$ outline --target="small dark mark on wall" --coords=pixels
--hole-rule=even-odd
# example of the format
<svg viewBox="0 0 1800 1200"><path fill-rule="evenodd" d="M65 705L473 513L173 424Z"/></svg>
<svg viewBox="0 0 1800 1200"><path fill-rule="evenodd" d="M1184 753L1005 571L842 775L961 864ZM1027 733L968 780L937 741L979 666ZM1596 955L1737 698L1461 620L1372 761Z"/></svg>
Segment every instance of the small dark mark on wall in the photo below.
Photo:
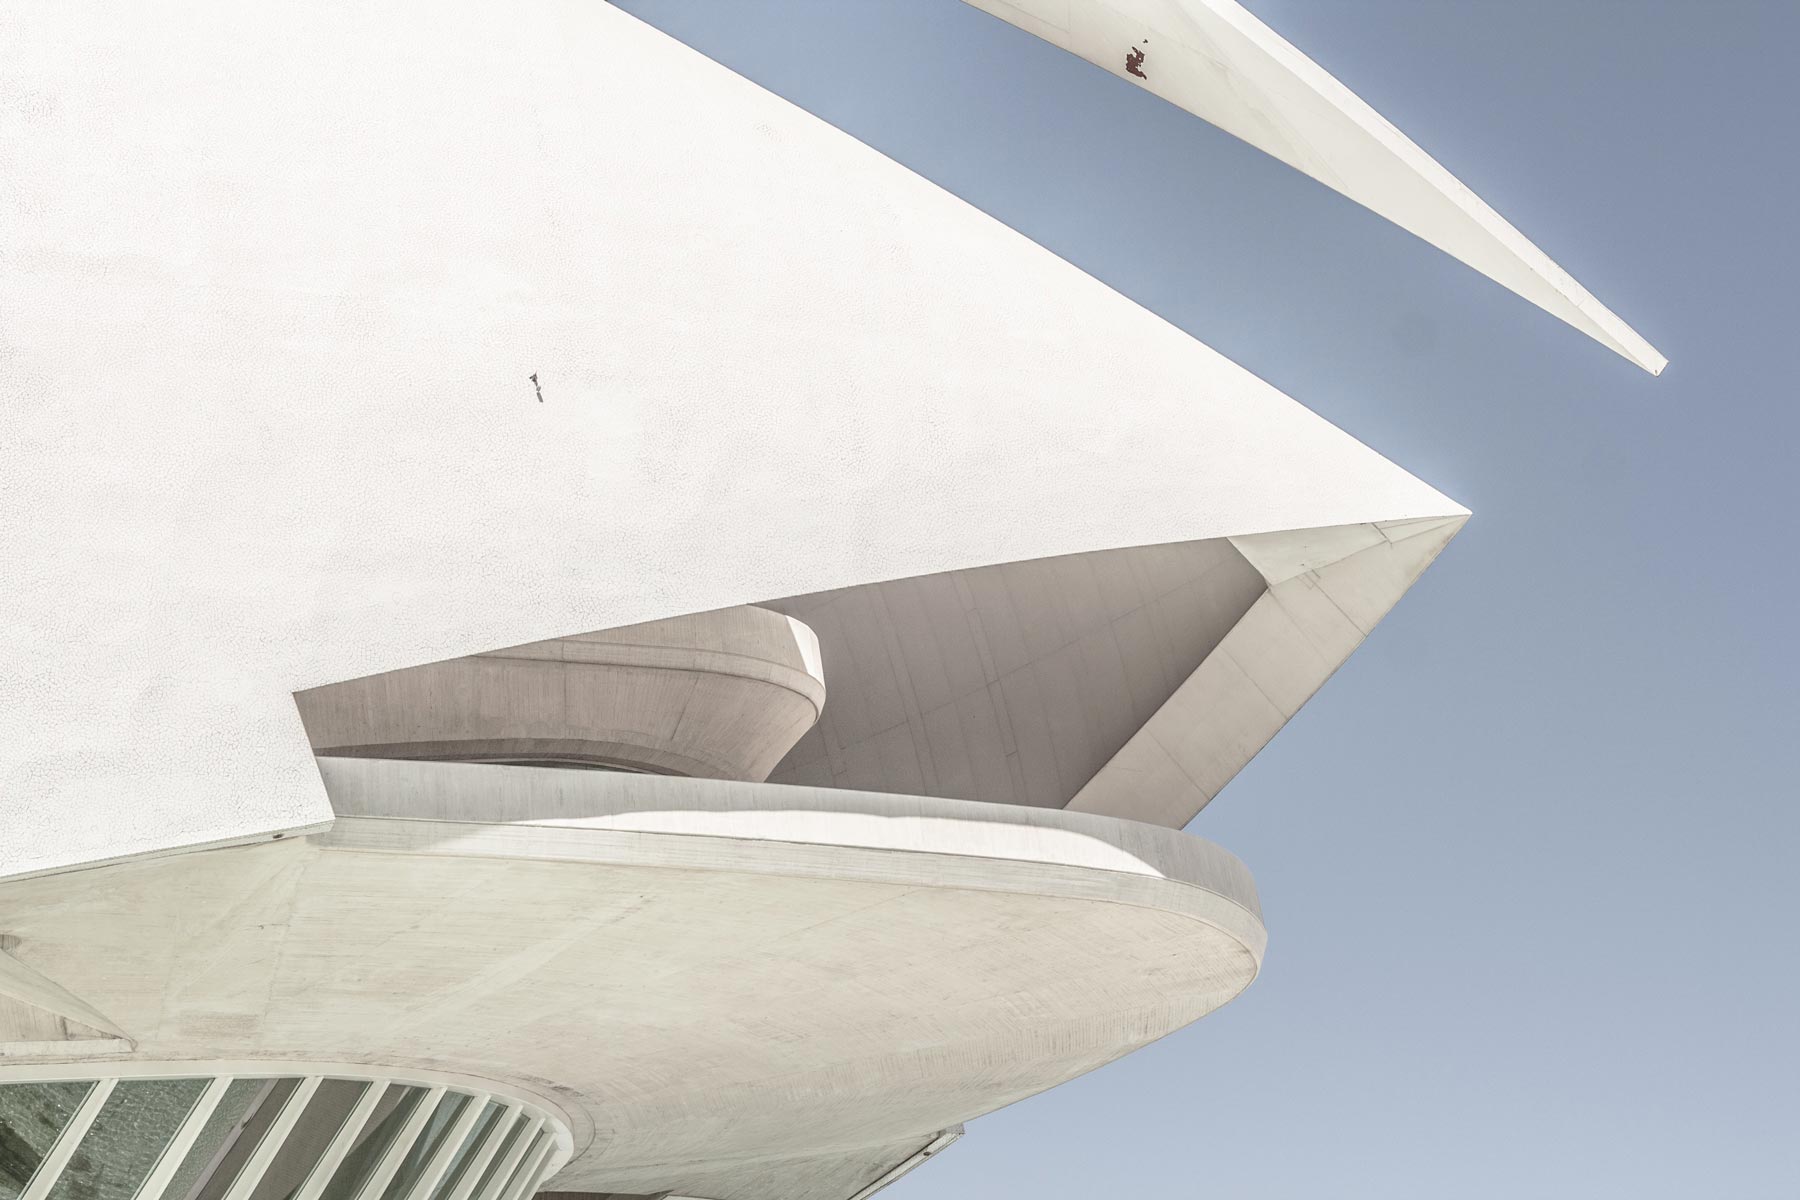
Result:
<svg viewBox="0 0 1800 1200"><path fill-rule="evenodd" d="M1141 79L1147 79L1145 72L1141 69L1145 61L1146 51L1140 47L1132 47L1126 57L1126 68L1127 72Z"/></svg>
<svg viewBox="0 0 1800 1200"><path fill-rule="evenodd" d="M542 393L537 374L534 372L528 377L534 386L538 402L543 403L543 398Z"/></svg>

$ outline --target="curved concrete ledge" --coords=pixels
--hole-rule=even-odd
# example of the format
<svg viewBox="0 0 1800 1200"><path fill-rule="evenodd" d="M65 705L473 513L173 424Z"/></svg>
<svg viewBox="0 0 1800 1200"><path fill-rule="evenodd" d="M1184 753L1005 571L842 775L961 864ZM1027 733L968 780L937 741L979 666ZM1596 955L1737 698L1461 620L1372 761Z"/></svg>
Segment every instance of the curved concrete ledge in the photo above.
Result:
<svg viewBox="0 0 1800 1200"><path fill-rule="evenodd" d="M637 835L669 835L708 840L656 848L652 858L677 853L683 866L805 872L816 863L832 875L854 874L890 881L1000 889L1017 884L1016 870L1046 879L1058 871L1106 871L1201 889L1228 904L1220 919L1261 956L1265 940L1253 878L1243 862L1212 842L1172 829L1092 813L849 790L474 764L320 758L321 774L339 820L320 840L331 846L595 862L639 861ZM923 875L913 874L896 852L933 856Z"/></svg>
<svg viewBox="0 0 1800 1200"><path fill-rule="evenodd" d="M732 1197L736 1200L848 1200L917 1158L944 1130L1100 1066L1229 1003L1256 977L1266 940L1248 872L1227 852L1179 832L1088 814L874 793L474 764L328 759L319 764L342 815L327 834L158 859L3 884L0 893L18 959L115 1020L137 1045L117 1061L281 1057L466 1074L554 1098L570 1117L574 1156L547 1186L557 1191ZM507 815L506 821L454 819L464 809Z"/></svg>
<svg viewBox="0 0 1800 1200"><path fill-rule="evenodd" d="M826 697L817 639L805 624L764 608L738 607L541 642L371 676L301 692L295 695L309 739L317 753L378 758L537 761L717 778L761 780L818 718Z"/></svg>

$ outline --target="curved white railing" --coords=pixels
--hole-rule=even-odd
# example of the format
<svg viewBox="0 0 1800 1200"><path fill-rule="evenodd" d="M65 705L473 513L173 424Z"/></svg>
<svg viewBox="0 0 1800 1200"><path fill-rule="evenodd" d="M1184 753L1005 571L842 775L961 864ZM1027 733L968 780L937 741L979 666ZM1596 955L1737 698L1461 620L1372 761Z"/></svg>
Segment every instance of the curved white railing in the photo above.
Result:
<svg viewBox="0 0 1800 1200"><path fill-rule="evenodd" d="M384 1073L363 1066L312 1064L162 1064L107 1064L116 1074L81 1073L74 1064L0 1071L0 1200L524 1200L569 1159L573 1146L568 1124L548 1104L480 1082Z"/></svg>

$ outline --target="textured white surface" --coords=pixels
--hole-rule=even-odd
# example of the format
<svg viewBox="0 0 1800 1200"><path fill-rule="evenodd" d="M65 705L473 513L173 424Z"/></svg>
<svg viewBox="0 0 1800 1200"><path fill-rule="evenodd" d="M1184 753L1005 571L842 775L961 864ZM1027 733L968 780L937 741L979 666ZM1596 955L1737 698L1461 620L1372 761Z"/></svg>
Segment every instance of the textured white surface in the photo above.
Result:
<svg viewBox="0 0 1800 1200"><path fill-rule="evenodd" d="M1452 255L1656 375L1667 360L1529 240L1369 105L1234 0L966 0L972 4L1143 87L1300 170Z"/></svg>
<svg viewBox="0 0 1800 1200"><path fill-rule="evenodd" d="M1171 326L894 163L606 5L585 0L374 6L338 0L262 4L25 0L0 24L0 175L8 185L0 231L1 562L0 875L316 823L330 816L290 692L328 682L538 639L849 584L1074 551L1461 512L1456 505Z"/></svg>

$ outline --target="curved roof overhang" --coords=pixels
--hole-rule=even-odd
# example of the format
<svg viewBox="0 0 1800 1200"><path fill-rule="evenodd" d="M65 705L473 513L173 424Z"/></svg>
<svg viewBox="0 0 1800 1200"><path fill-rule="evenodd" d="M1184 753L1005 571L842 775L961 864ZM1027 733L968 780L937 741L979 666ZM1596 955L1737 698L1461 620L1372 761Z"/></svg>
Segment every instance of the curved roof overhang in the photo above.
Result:
<svg viewBox="0 0 1800 1200"><path fill-rule="evenodd" d="M1460 515L1463 508L1199 342L916 174L610 6L482 5L362 11L367 36L348 36L332 10L296 8L267 43L261 25L72 1L23 13L14 78L57 103L13 141L25 186L49 198L3 231L7 398L16 419L0 451L9 621L0 634L0 877L319 828L332 819L293 692L548 638L867 583L1095 550ZM99 54L93 47L175 38L191 55ZM354 138L297 138L292 130L343 115ZM293 90L267 63L339 86ZM184 131L166 143L134 136L144 127ZM409 45L403 71L379 47Z"/></svg>
<svg viewBox="0 0 1800 1200"><path fill-rule="evenodd" d="M446 1072L549 1098L567 1118L574 1147L551 1190L772 1200L841 1200L866 1193L934 1149L959 1123L1098 1067L1231 1001L1255 979L1266 939L1250 874L1226 851L1185 833L1088 814L895 795L576 770L372 759L323 759L323 781L341 815L330 832L269 844L174 855L2 884L15 980L42 979L123 1036L87 1047L76 1070L92 1077L185 1060L304 1060L371 1064L388 1075ZM9 1044L0 1020L0 1082L71 1057L71 1043Z"/></svg>

